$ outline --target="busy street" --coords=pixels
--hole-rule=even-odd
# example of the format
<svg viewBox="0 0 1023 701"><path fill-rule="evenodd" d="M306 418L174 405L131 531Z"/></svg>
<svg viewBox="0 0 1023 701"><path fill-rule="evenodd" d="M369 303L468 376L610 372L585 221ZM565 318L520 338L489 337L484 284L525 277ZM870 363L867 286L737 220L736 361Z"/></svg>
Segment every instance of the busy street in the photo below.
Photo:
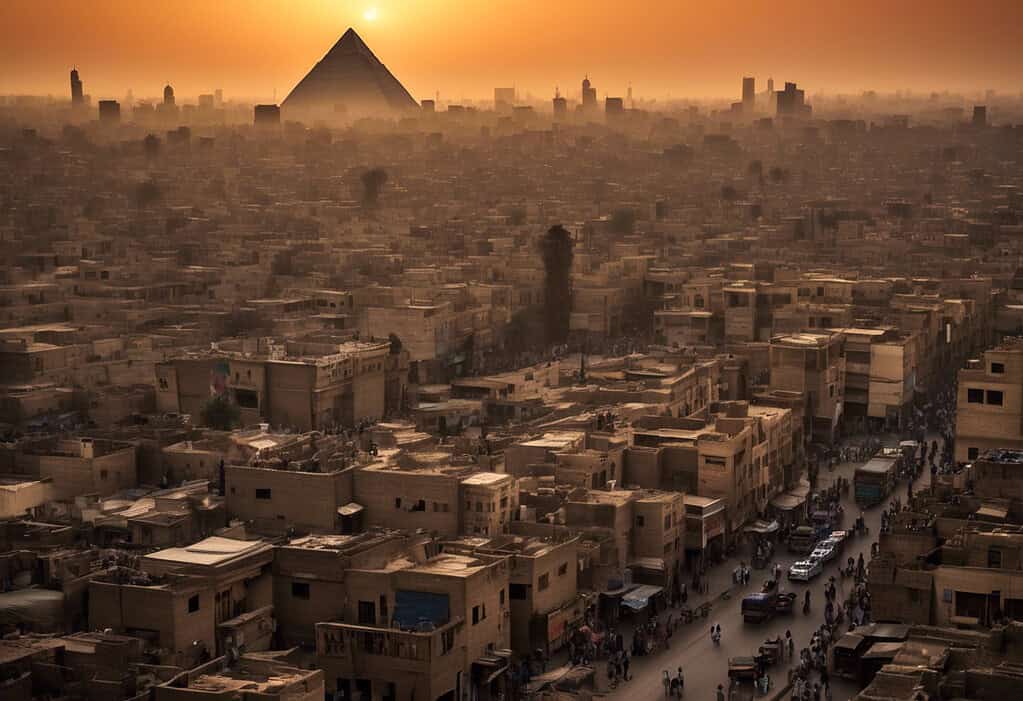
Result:
<svg viewBox="0 0 1023 701"><path fill-rule="evenodd" d="M857 588L855 579L870 562L871 548L888 516L908 492L909 479L900 482L880 503L860 511L851 489L837 488L852 483L857 468L868 461L850 460L820 471L815 492L836 493L843 518L839 528L851 531L839 554L834 556L806 583L788 578L789 567L804 557L790 552L784 543L779 543L769 564L762 569L751 568L751 546L740 547L735 554L708 572L708 594L689 595L689 608L710 601L708 616L680 625L678 612L671 607L660 614L661 621L672 621L673 632L669 639L670 647L639 656L632 655L629 631L621 631L629 651L628 680L620 664L597 664L598 689L605 685L611 698L656 698L662 695L713 700L720 690L725 699L741 699L764 695L772 697L786 689L802 692L802 685L794 672L802 665L812 698L850 698L858 688L852 682L829 675L826 649L849 628L849 616L863 622L867 613L856 604L849 608L841 606ZM776 587L779 593L796 594L791 613L781 613L760 624L743 621L743 600L745 596ZM919 470L912 484L915 491L926 487L930 480L930 470ZM833 587L835 604L829 604L826 591ZM749 681L731 683L729 672ZM826 624L826 616L834 622L834 634ZM899 441L889 438L884 444L897 446ZM753 662L753 669L743 670L741 665ZM861 513L864 529L856 530ZM867 457L848 451L846 457ZM773 663L759 665L757 657Z"/></svg>

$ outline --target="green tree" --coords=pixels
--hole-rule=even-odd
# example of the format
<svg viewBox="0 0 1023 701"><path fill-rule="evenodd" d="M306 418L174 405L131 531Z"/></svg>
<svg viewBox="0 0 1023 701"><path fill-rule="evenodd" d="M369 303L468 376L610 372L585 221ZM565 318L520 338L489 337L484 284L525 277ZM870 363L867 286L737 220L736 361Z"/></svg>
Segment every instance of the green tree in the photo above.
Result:
<svg viewBox="0 0 1023 701"><path fill-rule="evenodd" d="M204 426L218 430L230 430L238 424L240 419L240 409L224 395L217 395L210 398L203 407L201 416Z"/></svg>

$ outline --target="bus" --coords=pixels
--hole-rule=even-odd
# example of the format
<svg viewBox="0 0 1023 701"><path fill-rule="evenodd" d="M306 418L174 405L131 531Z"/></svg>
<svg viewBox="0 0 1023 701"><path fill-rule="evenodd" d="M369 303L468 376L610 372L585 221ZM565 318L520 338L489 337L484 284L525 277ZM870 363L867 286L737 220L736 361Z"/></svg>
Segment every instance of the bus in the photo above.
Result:
<svg viewBox="0 0 1023 701"><path fill-rule="evenodd" d="M897 459L885 457L874 457L870 461L856 469L854 480L854 493L856 502L862 509L879 503L891 493L895 485L896 479Z"/></svg>

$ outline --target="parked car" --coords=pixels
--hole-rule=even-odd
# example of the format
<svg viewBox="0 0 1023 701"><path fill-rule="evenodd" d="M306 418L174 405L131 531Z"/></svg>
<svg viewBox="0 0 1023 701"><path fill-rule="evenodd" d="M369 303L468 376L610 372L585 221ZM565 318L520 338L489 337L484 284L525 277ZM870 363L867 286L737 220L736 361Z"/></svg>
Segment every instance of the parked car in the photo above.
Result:
<svg viewBox="0 0 1023 701"><path fill-rule="evenodd" d="M809 559L820 561L822 564L831 561L837 554L834 544L827 541L822 541L810 554Z"/></svg>
<svg viewBox="0 0 1023 701"><path fill-rule="evenodd" d="M791 565L788 572L788 578L791 580L808 581L821 574L823 568L821 560L800 560Z"/></svg>

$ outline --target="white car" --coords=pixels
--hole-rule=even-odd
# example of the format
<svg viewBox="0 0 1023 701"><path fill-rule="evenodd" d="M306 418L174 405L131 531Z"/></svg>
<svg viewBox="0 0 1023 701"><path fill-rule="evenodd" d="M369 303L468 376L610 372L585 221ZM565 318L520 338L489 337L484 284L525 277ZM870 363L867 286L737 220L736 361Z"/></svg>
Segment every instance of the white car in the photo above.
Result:
<svg viewBox="0 0 1023 701"><path fill-rule="evenodd" d="M828 562L834 558L837 553L832 543L825 541L819 543L811 553L809 557L810 560L816 560L822 563Z"/></svg>
<svg viewBox="0 0 1023 701"><path fill-rule="evenodd" d="M795 562L790 567L788 571L788 578L791 580L808 581L821 574L822 570L822 562L819 560L810 559Z"/></svg>

